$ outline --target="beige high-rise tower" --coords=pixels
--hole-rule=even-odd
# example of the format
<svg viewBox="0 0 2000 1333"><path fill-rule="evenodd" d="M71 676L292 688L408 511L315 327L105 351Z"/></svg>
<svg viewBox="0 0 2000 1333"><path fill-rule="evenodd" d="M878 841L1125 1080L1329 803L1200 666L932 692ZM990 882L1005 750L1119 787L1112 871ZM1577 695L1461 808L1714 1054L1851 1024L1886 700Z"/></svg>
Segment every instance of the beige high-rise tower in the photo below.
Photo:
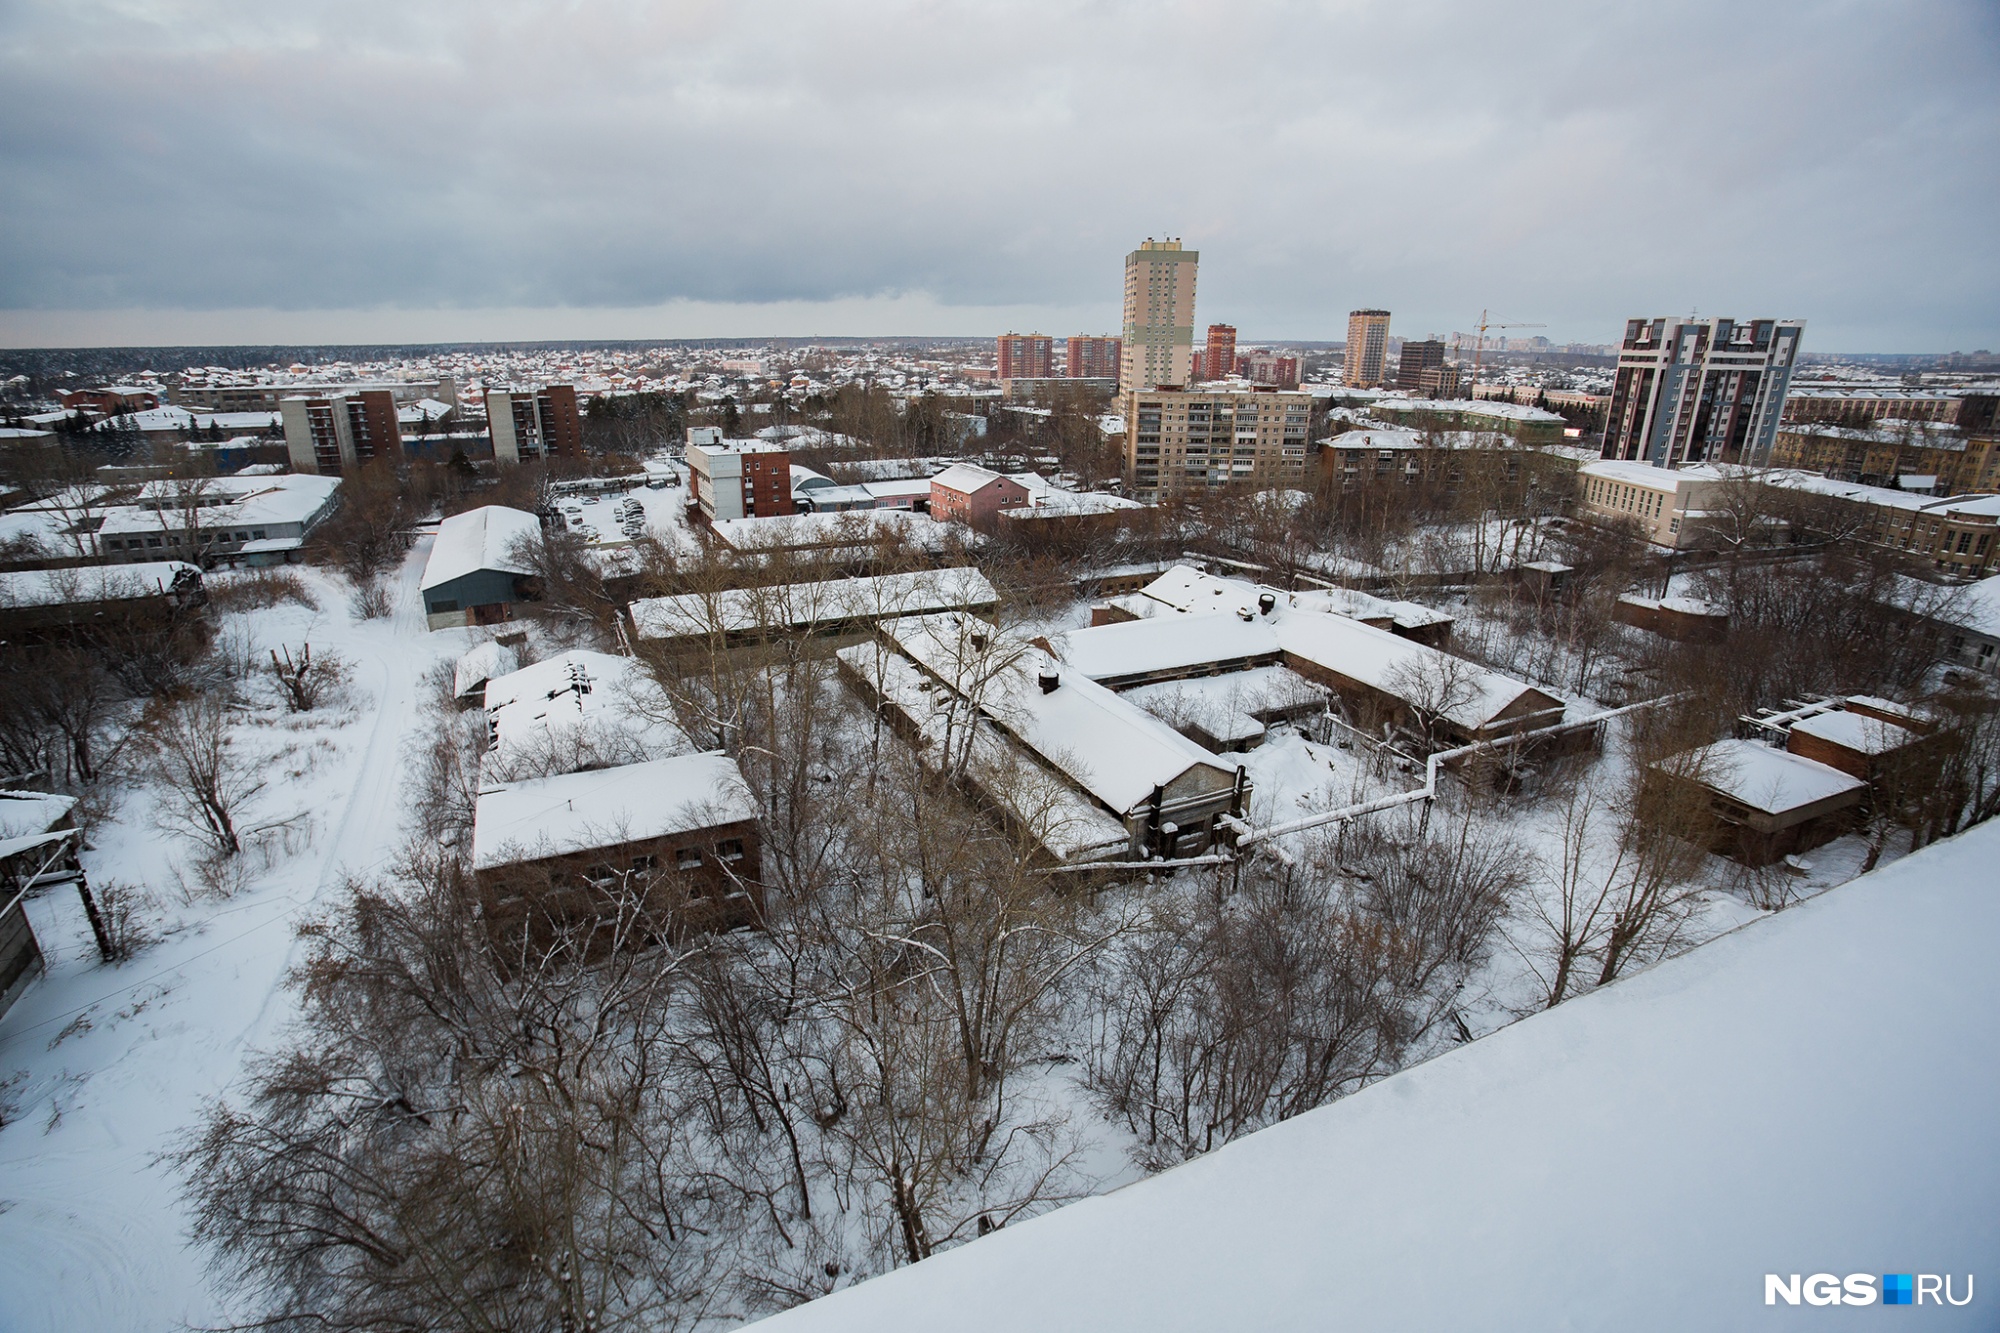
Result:
<svg viewBox="0 0 2000 1333"><path fill-rule="evenodd" d="M1148 240L1126 256L1122 346L1119 381L1121 393L1166 384L1187 385L1192 369L1197 252L1183 249L1179 240Z"/></svg>
<svg viewBox="0 0 2000 1333"><path fill-rule="evenodd" d="M1376 309L1353 310L1350 315L1344 365L1344 384L1356 387L1371 387L1384 382L1389 341L1390 311Z"/></svg>

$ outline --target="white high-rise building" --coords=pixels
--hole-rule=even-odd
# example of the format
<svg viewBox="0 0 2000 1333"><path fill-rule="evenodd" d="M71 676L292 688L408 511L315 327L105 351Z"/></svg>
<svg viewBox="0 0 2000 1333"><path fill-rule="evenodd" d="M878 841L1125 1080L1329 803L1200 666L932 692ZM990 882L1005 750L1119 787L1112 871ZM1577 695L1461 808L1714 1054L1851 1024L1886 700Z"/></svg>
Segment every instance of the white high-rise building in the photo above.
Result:
<svg viewBox="0 0 2000 1333"><path fill-rule="evenodd" d="M1119 386L1121 393L1163 385L1186 386L1192 375L1197 252L1184 249L1179 240L1148 240L1126 256Z"/></svg>
<svg viewBox="0 0 2000 1333"><path fill-rule="evenodd" d="M1690 319L1629 319L1620 350L1602 450L1604 458L1643 462L1666 468L1703 463L1768 464L1803 332L1804 320Z"/></svg>

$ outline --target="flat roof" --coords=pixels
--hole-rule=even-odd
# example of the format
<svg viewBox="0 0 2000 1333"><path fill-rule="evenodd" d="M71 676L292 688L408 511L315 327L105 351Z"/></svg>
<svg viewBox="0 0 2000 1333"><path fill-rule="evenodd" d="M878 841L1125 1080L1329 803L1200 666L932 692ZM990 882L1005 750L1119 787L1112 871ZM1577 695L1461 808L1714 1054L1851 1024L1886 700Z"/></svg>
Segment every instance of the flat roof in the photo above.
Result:
<svg viewBox="0 0 2000 1333"><path fill-rule="evenodd" d="M476 800L472 864L477 871L756 819L758 808L735 762L719 752L688 755L498 785L481 791Z"/></svg>

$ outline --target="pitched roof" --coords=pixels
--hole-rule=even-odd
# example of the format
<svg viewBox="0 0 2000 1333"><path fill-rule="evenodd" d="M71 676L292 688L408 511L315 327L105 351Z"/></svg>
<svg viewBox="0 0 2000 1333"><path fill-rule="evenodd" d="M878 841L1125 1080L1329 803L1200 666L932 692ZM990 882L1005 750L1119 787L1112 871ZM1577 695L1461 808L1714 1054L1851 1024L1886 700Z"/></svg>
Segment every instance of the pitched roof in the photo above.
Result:
<svg viewBox="0 0 2000 1333"><path fill-rule="evenodd" d="M703 753L502 784L482 791L476 801L473 847L474 870L481 870L758 818L757 806L735 762L722 753Z"/></svg>
<svg viewBox="0 0 2000 1333"><path fill-rule="evenodd" d="M1152 716L1081 674L1068 670L1040 649L1000 633L993 626L959 611L883 622L885 636L932 675L980 704L981 711L1114 811L1127 814L1145 803L1157 787L1169 786L1192 768L1205 766L1224 776L1235 769ZM1036 679L1046 667L1056 670L1060 682L1054 691L1044 692Z"/></svg>
<svg viewBox="0 0 2000 1333"><path fill-rule="evenodd" d="M438 530L420 586L425 591L475 572L485 570L525 575L534 572L516 552L522 543L540 540L540 521L532 514L501 506L484 506L445 519Z"/></svg>

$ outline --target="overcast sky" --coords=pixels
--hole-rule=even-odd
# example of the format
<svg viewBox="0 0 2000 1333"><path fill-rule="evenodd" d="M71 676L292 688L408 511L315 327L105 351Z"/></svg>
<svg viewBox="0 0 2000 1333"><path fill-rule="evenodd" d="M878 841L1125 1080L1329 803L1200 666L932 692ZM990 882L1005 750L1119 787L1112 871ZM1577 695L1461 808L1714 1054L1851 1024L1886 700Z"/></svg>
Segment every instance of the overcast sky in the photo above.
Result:
<svg viewBox="0 0 2000 1333"><path fill-rule="evenodd" d="M2000 7L1991 0L1897 4L1112 3L1108 0L906 3L477 0L0 0L0 345L525 338L1115 331L1124 253L1146 236L1178 236L1201 253L1197 319L1236 323L1244 340L1343 338L1350 307L1387 306L1400 336L1471 328L1483 307L1564 340L1611 341L1629 315L1687 313L1807 318L1807 350L1938 351L2000 345Z"/></svg>

